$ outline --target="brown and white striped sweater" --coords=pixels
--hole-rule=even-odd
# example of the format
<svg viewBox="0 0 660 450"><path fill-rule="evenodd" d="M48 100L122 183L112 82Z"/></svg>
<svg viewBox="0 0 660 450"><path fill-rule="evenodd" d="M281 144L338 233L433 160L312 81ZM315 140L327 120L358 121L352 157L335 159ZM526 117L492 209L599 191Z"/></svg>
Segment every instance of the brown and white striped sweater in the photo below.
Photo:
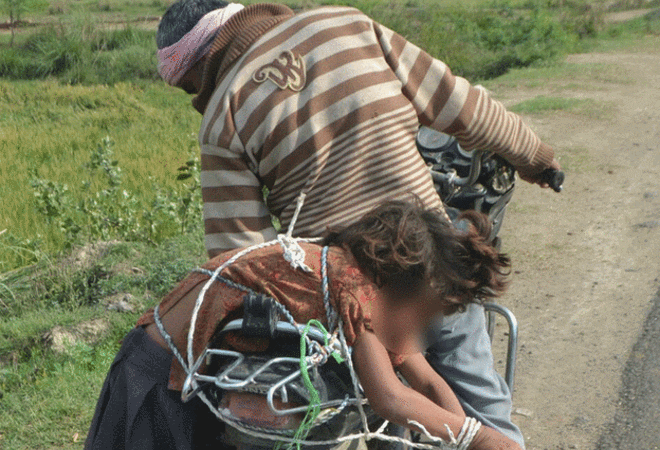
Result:
<svg viewBox="0 0 660 450"><path fill-rule="evenodd" d="M355 9L339 7L320 8L295 15L286 6L262 4L248 7L231 18L216 37L206 64L202 90L192 103L204 115L199 137L202 155L202 182L207 251L212 256L229 249L275 239L270 214L278 216L285 231L291 221L299 193L306 193L305 203L293 229L296 236L319 236L330 226L350 223L383 200L417 195L429 207L443 208L428 171L416 149L415 138L420 124L454 135L465 149L484 148L502 155L525 174L538 173L550 164L554 154L519 118L462 78L453 76L446 65ZM269 188L267 206L262 198L262 186Z"/></svg>

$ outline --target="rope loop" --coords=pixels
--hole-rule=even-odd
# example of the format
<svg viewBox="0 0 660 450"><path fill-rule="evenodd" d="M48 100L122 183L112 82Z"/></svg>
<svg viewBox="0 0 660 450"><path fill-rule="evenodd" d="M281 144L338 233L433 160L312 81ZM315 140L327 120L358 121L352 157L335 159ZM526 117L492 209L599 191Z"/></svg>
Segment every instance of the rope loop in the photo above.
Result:
<svg viewBox="0 0 660 450"><path fill-rule="evenodd" d="M252 251L272 245L280 244L284 252L283 257L295 268L310 272L310 268L304 263L305 253L298 242L302 241L313 242L319 239L292 238L293 229L306 195L302 192L298 198L295 212L286 234L280 234L275 240L243 249L212 272L201 268L196 270L208 275L209 279L199 293L191 316L188 334L186 357L179 351L162 323L158 307L153 311L156 326L186 373L186 383L220 420L248 435L273 441L275 448L283 444L300 449L302 445L336 445L362 438L367 440L376 439L389 442L406 444L409 448L467 450L481 426L480 421L467 417L457 438L446 425L450 437L449 442L430 435L422 425L411 420L409 424L416 426L431 440L432 444L421 443L385 434L387 420L374 432L370 431L364 406L366 402L361 392L360 383L353 365L351 353L344 335L342 319L330 302L328 267L328 246L323 247L321 255L321 271L323 298L328 326L328 331L319 320L310 320L300 333L300 361L301 377L310 394L310 403L303 422L293 436L284 434L280 431L251 426L238 421L224 410L215 407L204 392L197 389L196 371L205 352L195 362L192 350L196 323L207 292L215 281L247 292L252 290L220 276L224 269ZM339 407L320 410L320 397L309 376L310 367L317 367L326 363L330 355L340 364L345 362L349 369L357 408L361 419L363 431L323 441L305 440L310 430L340 413L350 403L348 394ZM307 336L312 326L318 327L324 337L324 346L312 340ZM283 305L278 303L279 312L294 326L299 327L290 313Z"/></svg>

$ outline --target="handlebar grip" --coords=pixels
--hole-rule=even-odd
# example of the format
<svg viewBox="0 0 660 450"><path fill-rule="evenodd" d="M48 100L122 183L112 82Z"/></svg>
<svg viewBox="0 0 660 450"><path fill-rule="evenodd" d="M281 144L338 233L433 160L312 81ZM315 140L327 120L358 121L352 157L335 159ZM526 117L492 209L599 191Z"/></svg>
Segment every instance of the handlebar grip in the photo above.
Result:
<svg viewBox="0 0 660 450"><path fill-rule="evenodd" d="M563 188L563 184L565 177L564 172L556 169L549 168L544 170L539 176L540 180L546 183L556 192L561 192Z"/></svg>

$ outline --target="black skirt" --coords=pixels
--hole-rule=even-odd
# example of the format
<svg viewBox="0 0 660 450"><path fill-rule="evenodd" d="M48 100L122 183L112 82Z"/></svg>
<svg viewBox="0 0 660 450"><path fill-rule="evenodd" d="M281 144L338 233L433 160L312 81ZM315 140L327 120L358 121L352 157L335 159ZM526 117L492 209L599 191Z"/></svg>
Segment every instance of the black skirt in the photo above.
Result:
<svg viewBox="0 0 660 450"><path fill-rule="evenodd" d="M85 450L143 450L156 449L160 450L225 449L233 448L222 443L224 425L197 397L185 403L181 401L181 392L167 389L172 359L172 355L157 344L148 336L142 327L137 327L127 334L105 380L85 444Z"/></svg>

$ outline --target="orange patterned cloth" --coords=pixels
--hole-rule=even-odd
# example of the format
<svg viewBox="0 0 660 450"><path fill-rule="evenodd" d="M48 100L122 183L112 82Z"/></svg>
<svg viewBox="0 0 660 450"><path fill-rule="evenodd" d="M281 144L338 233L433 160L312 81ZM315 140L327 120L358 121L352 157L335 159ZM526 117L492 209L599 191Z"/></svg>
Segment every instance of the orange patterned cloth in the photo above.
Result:
<svg viewBox="0 0 660 450"><path fill-rule="evenodd" d="M271 297L286 307L298 323L304 324L315 318L327 326L326 313L323 301L321 269L321 246L314 244L300 243L306 254L305 261L311 272L293 269L284 258L281 246L277 244L252 251L227 267L220 275L224 278ZM350 253L340 248L331 247L328 253L328 266L330 302L342 319L345 336L349 347L365 329L371 331L371 318L374 301L381 294L378 288L360 269ZM195 359L203 352L213 336L217 328L242 315L244 291L228 286L220 281L214 281L207 292L198 315L193 344L193 351ZM196 298L185 298L193 289L208 282L210 276L204 273L193 272L185 279L160 303L159 312L162 317L181 300L195 302ZM181 390L186 373L174 357L169 384L170 389ZM178 330L167 330L182 355L186 356L188 325ZM231 341L232 347L240 351L260 351L259 341L241 339L235 336ZM222 253L204 265L203 269L214 271L240 250ZM137 326L145 326L154 322L153 308L138 319ZM394 366L403 362L404 356L390 352L390 357ZM185 323L190 324L187 317Z"/></svg>

